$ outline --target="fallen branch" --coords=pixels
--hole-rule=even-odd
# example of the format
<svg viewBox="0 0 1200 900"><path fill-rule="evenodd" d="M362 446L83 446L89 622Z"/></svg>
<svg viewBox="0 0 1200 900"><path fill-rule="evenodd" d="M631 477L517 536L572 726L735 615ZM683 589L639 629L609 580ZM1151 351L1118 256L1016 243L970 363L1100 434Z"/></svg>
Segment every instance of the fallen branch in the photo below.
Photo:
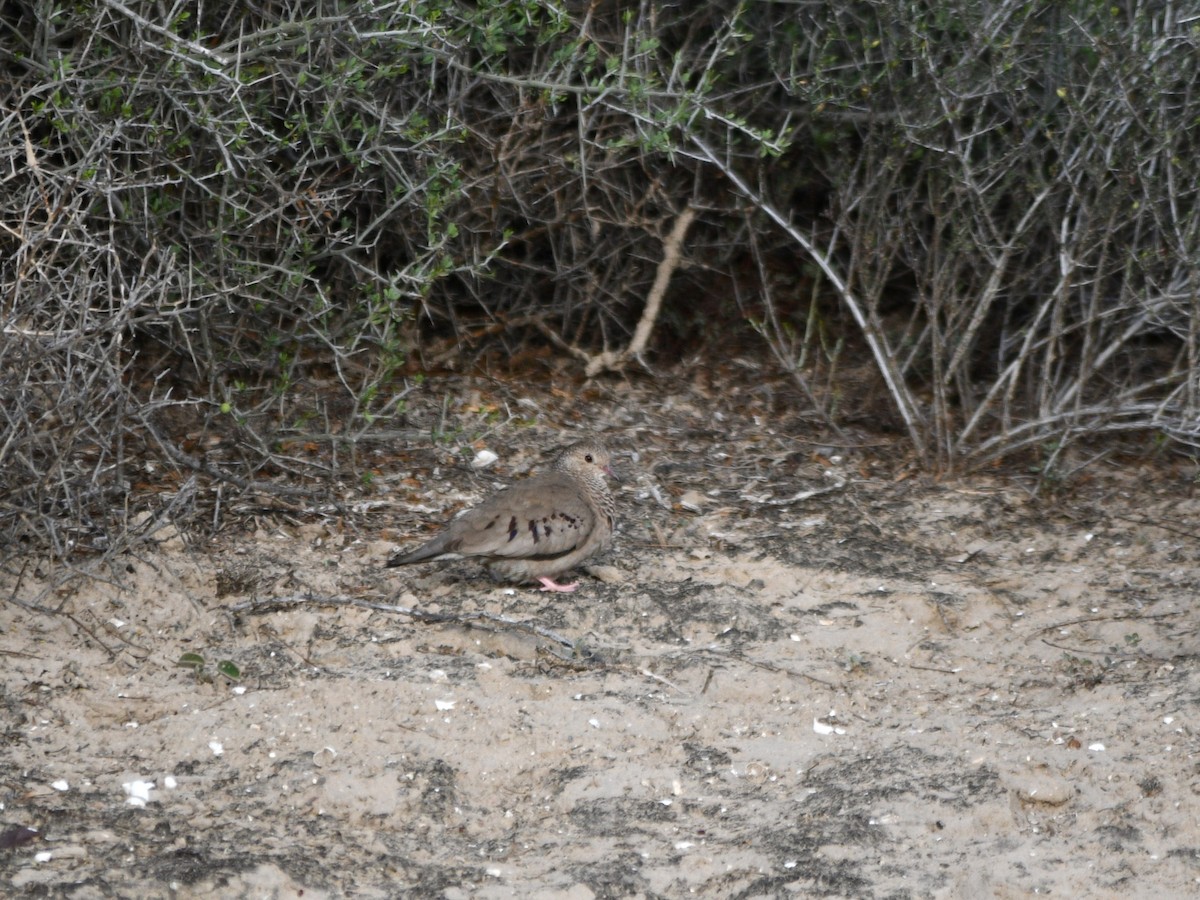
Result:
<svg viewBox="0 0 1200 900"><path fill-rule="evenodd" d="M695 218L695 208L688 206L680 215L670 233L664 241L664 253L656 272L656 276L649 292L644 310L628 346L620 351L605 351L594 356L577 348L567 347L573 354L585 361L585 375L590 378L606 371L620 371L631 358L640 362L661 310L663 299L671 278L680 263L681 257L680 249L687 232Z"/></svg>
<svg viewBox="0 0 1200 900"><path fill-rule="evenodd" d="M230 606L228 610L233 613L264 614L268 612L312 605L355 608L406 616L424 624L455 624L470 627L493 626L498 630L519 631L550 641L565 649L567 653L557 652L553 654L558 660L587 665L599 665L603 662L586 650L576 641L569 639L539 625L485 612L461 613L439 613L423 611L417 608L371 601L343 595L325 596L304 593L281 597L252 600Z"/></svg>

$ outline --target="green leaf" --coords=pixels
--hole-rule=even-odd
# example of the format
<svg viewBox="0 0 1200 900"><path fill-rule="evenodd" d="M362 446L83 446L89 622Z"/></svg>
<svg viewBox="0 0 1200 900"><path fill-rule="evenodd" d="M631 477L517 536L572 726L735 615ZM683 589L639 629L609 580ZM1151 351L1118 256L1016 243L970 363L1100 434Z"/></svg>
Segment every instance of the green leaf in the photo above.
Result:
<svg viewBox="0 0 1200 900"><path fill-rule="evenodd" d="M221 660L216 667L218 672L233 681L239 681L241 677L240 669L232 661L226 660Z"/></svg>

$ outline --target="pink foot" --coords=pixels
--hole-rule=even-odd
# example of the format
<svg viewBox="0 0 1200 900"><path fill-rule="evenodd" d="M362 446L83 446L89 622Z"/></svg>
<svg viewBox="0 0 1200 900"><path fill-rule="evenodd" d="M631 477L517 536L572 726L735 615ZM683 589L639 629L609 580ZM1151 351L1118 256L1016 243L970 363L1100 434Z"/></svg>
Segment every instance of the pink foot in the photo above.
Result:
<svg viewBox="0 0 1200 900"><path fill-rule="evenodd" d="M558 584L549 577L539 577L538 580L543 586L539 589L543 591L566 592L572 592L576 590L578 583L574 583L562 585Z"/></svg>

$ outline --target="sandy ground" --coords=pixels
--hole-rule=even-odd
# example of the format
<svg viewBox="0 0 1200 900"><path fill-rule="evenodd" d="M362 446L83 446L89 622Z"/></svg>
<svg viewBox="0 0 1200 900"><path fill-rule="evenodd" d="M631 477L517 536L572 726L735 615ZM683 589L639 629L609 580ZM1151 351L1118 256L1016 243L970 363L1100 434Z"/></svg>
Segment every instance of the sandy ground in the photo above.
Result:
<svg viewBox="0 0 1200 900"><path fill-rule="evenodd" d="M866 458L810 447L751 420L708 428L649 429L634 413L609 413L603 428L622 455L618 545L571 597L497 585L472 563L382 570L387 553L494 486L540 465L554 430L502 431L483 442L502 456L487 474L447 463L450 451L381 458L378 480L352 517L260 515L256 529L203 541L162 533L159 545L61 597L62 616L0 604L0 833L0 895L59 897L644 897L1185 897L1200 894L1199 504L1186 477L1161 470L1113 469L1054 504L1032 498L1028 485L1002 478L945 483L880 477ZM53 572L38 565L2 576L6 596L31 597ZM175 664L185 652L207 661L200 674ZM444 617L362 608L364 600ZM236 686L216 670L226 660L241 669ZM535 624L573 647L507 622Z"/></svg>

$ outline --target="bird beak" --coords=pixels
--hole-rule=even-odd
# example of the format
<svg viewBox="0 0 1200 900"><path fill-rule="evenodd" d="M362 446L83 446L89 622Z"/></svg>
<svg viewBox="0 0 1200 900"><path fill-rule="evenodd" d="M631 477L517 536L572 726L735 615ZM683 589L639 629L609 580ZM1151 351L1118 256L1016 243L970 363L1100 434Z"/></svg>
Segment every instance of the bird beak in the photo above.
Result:
<svg viewBox="0 0 1200 900"><path fill-rule="evenodd" d="M603 466L603 471L610 477L618 483L622 483L622 479L617 475L613 468L609 465Z"/></svg>

